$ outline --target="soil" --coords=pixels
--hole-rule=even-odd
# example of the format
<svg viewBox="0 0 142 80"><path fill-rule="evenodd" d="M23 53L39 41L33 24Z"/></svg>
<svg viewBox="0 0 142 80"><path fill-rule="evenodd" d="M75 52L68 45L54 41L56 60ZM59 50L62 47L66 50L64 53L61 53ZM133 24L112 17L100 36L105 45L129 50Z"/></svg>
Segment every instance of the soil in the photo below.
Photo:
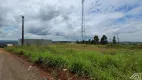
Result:
<svg viewBox="0 0 142 80"><path fill-rule="evenodd" d="M27 64L27 63L22 61L21 59L10 54L2 49L0 49L0 80L44 80L40 75L38 69L34 67L30 67L30 68L29 70L29 66L31 66L31 64Z"/></svg>

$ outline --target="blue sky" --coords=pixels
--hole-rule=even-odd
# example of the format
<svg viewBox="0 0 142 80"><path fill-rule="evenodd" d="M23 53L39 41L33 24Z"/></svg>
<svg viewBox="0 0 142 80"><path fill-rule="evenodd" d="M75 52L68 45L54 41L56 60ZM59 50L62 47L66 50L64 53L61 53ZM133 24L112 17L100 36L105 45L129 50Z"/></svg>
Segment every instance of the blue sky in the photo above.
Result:
<svg viewBox="0 0 142 80"><path fill-rule="evenodd" d="M56 40L80 40L81 38L81 0L41 0L4 0L0 0L0 39L15 40L22 37L21 36L21 15L25 15L25 37L28 38L42 38ZM142 31L142 0L85 0L85 19L86 35L86 39L92 38L94 35L98 35L100 37L104 34L108 36L109 40L110 39L114 36L120 35L119 36L121 41L142 41L142 35L141 37Z"/></svg>

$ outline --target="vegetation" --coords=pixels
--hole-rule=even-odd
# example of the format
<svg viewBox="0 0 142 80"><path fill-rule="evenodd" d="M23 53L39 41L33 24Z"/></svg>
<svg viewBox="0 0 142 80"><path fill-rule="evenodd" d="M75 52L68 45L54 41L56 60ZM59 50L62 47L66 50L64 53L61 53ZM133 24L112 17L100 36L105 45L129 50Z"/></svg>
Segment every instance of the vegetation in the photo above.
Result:
<svg viewBox="0 0 142 80"><path fill-rule="evenodd" d="M104 45L108 43L107 38L104 34L101 39L100 43Z"/></svg>
<svg viewBox="0 0 142 80"><path fill-rule="evenodd" d="M98 44L99 42L99 38L96 34L94 37L94 44Z"/></svg>
<svg viewBox="0 0 142 80"><path fill-rule="evenodd" d="M89 41L82 40L84 41L76 41L77 44L101 44L105 45L108 44L107 37L106 35L103 35L99 41L99 38L96 34L91 41L91 39L87 40ZM116 42L116 40L114 41ZM113 38L114 38L114 37L113 36ZM117 43L115 43L115 44L116 44Z"/></svg>
<svg viewBox="0 0 142 80"><path fill-rule="evenodd" d="M114 36L112 41L114 45L115 43L116 45L116 37Z"/></svg>
<svg viewBox="0 0 142 80"><path fill-rule="evenodd" d="M41 47L36 46L32 46L14 47L7 47L6 50L10 51L15 54L19 55L23 55L29 58L30 61L34 63L39 64L47 68L61 69L61 70L65 68L71 72L79 75L80 76L86 76L90 78L90 79L99 80L128 80L131 75L135 73L139 73L142 72L142 46L130 45L119 45L115 44L114 46L112 43L110 48L110 44L106 45L95 45L75 44L55 44L57 45L43 46L39 46ZM102 40L106 39L106 37L102 37L105 38L103 39Z"/></svg>

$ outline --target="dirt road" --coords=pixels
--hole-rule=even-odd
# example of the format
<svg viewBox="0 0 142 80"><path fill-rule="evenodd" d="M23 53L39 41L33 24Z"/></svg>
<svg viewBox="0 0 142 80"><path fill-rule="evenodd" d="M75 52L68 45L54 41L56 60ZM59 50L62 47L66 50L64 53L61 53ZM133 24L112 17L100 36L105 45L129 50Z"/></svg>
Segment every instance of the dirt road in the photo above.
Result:
<svg viewBox="0 0 142 80"><path fill-rule="evenodd" d="M45 80L43 79L39 76L38 70L37 70L34 68L27 66L26 67L24 63L21 63L21 61L13 56L13 55L10 54L1 49L0 50L0 80Z"/></svg>

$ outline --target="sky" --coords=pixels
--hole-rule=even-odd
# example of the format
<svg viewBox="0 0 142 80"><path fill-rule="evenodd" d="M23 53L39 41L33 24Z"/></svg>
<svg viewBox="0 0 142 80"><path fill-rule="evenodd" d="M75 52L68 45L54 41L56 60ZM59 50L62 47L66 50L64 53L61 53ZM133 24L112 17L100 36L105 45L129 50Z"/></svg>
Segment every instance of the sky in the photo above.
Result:
<svg viewBox="0 0 142 80"><path fill-rule="evenodd" d="M60 41L71 40L75 41L77 40L81 40L81 0L0 0L0 40L17 40L21 38L21 16L24 15L25 17L25 38L28 39L51 39L55 41L60 40ZM98 35L100 39L102 35L106 35L108 38L108 40L111 40L113 36L119 36L121 42L122 41L142 41L142 0L85 0L84 6L85 8L84 12L85 18L86 40L91 39L92 39L94 35Z"/></svg>

